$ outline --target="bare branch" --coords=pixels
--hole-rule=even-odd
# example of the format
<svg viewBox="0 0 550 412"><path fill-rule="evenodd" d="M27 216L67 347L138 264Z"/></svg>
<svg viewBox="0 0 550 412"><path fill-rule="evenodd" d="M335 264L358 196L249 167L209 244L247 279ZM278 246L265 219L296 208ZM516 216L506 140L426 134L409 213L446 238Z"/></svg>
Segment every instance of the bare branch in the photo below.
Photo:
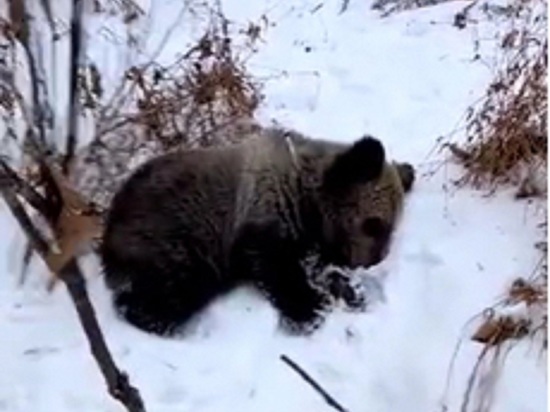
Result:
<svg viewBox="0 0 550 412"><path fill-rule="evenodd" d="M19 285L23 285L25 282L27 278L29 265L34 254L34 249L32 245L32 243L27 240L23 257L21 270L19 278Z"/></svg>
<svg viewBox="0 0 550 412"><path fill-rule="evenodd" d="M15 35L17 39L21 44L27 57L28 61L31 78L33 107L33 127L38 127L38 136L32 135L33 138L38 137L40 143L44 148L47 146L46 127L46 121L47 119L46 112L51 112L47 98L47 86L44 78L40 76L40 66L37 61L41 56L36 56L31 45L31 29L29 25L30 18L25 0L14 0L8 3L10 4L9 12L11 21L14 27Z"/></svg>
<svg viewBox="0 0 550 412"><path fill-rule="evenodd" d="M13 215L17 220L24 232L36 251L37 251L41 254L46 254L49 249L49 245L40 232L36 228L19 200L11 188L7 187L0 187L0 192L3 196L6 203L10 209Z"/></svg>
<svg viewBox="0 0 550 412"><path fill-rule="evenodd" d="M0 192L33 248L45 262L51 272L55 273L65 284L74 304L94 358L102 372L110 394L124 405L129 412L145 412L144 406L138 390L131 386L127 375L118 369L108 349L86 289L85 281L76 259L78 245L83 237L81 233L93 232L98 226L97 217L87 210L84 199L66 183L63 175L55 168L57 159L49 149L56 149L53 145L48 146L46 139L45 111L47 107L47 85L45 79L39 76L40 48L32 48L30 42L32 29L25 0L13 0L10 4L10 16L16 28L15 35L26 51L33 88L33 111L22 110L29 125L23 149L39 166L40 183L44 188L44 195L37 192L32 185L21 178L4 160L0 158ZM77 140L78 104L78 75L80 50L82 45L81 32L82 26L83 0L74 0L73 13L71 24L71 38L69 130L63 166L65 171L74 153ZM46 221L55 236L50 243L32 221L18 195L25 199ZM12 85L17 100L26 108L24 100L13 83ZM27 250L25 261L29 261L30 255ZM49 2L43 0L43 7L49 6ZM52 19L48 8L45 13Z"/></svg>
<svg viewBox="0 0 550 412"><path fill-rule="evenodd" d="M54 35L55 36L55 25L53 17L52 9L49 0L41 0L41 4L47 19L50 29ZM54 38L55 41L55 37Z"/></svg>
<svg viewBox="0 0 550 412"><path fill-rule="evenodd" d="M88 295L83 275L78 266L75 259L72 259L58 274L65 284L72 299L87 338L92 354L100 368L105 379L110 394L124 405L129 412L145 412L145 408L143 402L137 389L131 386L127 374L118 369L109 351L100 328L95 312Z"/></svg>
<svg viewBox="0 0 550 412"><path fill-rule="evenodd" d="M128 376L117 368L108 349L87 292L83 275L74 258L72 260L59 271L59 276L66 286L76 309L90 346L92 354L98 364L107 384L109 392L113 397L125 405L129 412L146 412L138 391L130 385ZM12 188L3 185L0 190L9 208L37 252L45 259L50 250L49 244L35 227L20 201L16 196Z"/></svg>
<svg viewBox="0 0 550 412"><path fill-rule="evenodd" d="M39 193L27 182L8 166L3 159L0 159L0 185L7 185L13 188L17 194L21 195L30 205L49 220L51 213L49 204L43 196Z"/></svg>
<svg viewBox="0 0 550 412"><path fill-rule="evenodd" d="M330 406L340 412L350 412L342 406L312 378L299 366L286 355L281 355L280 359L284 362L300 376L316 390Z"/></svg>
<svg viewBox="0 0 550 412"><path fill-rule="evenodd" d="M77 138L79 102L78 83L78 72L79 68L82 42L82 22L84 9L82 0L73 0L73 11L71 21L71 31L70 70L70 95L69 118L69 129L66 143L65 156L62 165L63 172L67 173L70 161L72 160L76 148Z"/></svg>

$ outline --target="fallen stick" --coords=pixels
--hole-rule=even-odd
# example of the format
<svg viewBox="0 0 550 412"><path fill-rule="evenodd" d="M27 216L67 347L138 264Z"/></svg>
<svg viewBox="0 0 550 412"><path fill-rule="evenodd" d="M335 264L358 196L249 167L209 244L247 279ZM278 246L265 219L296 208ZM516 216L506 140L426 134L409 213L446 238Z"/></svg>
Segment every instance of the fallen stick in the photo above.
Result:
<svg viewBox="0 0 550 412"><path fill-rule="evenodd" d="M281 355L280 359L284 362L299 375L317 391L329 405L335 409L340 412L350 412L341 405L327 392L312 378L299 366L286 355Z"/></svg>

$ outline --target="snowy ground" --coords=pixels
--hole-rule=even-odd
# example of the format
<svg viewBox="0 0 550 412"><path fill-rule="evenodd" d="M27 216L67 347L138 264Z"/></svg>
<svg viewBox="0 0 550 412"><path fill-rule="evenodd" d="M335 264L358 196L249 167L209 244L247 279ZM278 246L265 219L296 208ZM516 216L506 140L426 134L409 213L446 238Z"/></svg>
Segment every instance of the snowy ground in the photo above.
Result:
<svg viewBox="0 0 550 412"><path fill-rule="evenodd" d="M316 10L317 2L254 2L225 1L225 12L238 21L256 20L263 12L276 24L265 33L264 42L248 66L255 74L269 78L265 86L266 103L261 112L263 121L273 119L311 135L349 141L369 131L383 140L391 157L412 162L421 171L390 256L378 270L387 274L383 281L385 300L363 315L334 311L324 328L310 338L291 338L276 331L276 314L266 302L242 290L211 306L193 335L184 339L162 339L141 333L115 318L94 259L85 259L91 292L101 323L115 357L141 391L149 412L185 411L330 411L330 407L278 358L285 353L301 365L351 412L440 412L444 400L452 411L459 410L466 382L481 348L466 339L459 353L452 375L451 387L444 398L449 364L458 339L468 337L472 330L463 328L471 317L496 300L512 279L531 272L537 256L533 247L538 219L533 208L513 200L510 192L489 199L473 191L444 188L458 171L449 166L438 169L439 155L432 152L437 136L453 130L468 104L478 97L491 75L485 63L473 60L472 31L453 28L452 17L465 3L457 2L380 19L368 9L367 1L352 1L346 14L337 15L340 2L328 1ZM44 290L43 268L37 265L35 273L23 288L17 288L18 264L24 243L3 203L0 207L0 349L0 412L123 411L122 407L108 397L66 294L62 287L49 296ZM522 344L512 352L497 388L495 412L540 412L546 410L546 368L534 349ZM155 7L156 23L149 29L159 39L155 27L165 28L176 15L180 1L162 1ZM185 44L177 30L159 58L167 58ZM101 57L102 48L91 52Z"/></svg>

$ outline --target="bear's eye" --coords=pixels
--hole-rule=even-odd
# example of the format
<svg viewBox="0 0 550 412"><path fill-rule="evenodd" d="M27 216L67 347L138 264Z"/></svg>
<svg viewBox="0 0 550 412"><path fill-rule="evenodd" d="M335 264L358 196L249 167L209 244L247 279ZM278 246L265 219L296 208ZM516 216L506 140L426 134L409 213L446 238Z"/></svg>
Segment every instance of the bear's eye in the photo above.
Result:
<svg viewBox="0 0 550 412"><path fill-rule="evenodd" d="M379 218L373 217L375 218L368 218L363 221L361 229L365 235L376 238L381 237L385 235L387 231L387 226L383 220Z"/></svg>

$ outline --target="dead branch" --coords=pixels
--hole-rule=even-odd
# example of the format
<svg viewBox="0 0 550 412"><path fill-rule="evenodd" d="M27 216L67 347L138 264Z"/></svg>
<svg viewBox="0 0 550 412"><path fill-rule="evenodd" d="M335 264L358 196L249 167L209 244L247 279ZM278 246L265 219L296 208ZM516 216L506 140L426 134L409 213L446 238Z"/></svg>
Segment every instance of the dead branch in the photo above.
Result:
<svg viewBox="0 0 550 412"><path fill-rule="evenodd" d="M76 144L76 136L78 125L79 96L78 89L78 69L80 61L80 51L82 44L82 32L83 4L82 0L73 0L73 11L71 21L71 31L70 68L70 84L69 129L66 143L65 156L62 165L62 169L65 174L67 173L69 164L74 155Z"/></svg>
<svg viewBox="0 0 550 412"><path fill-rule="evenodd" d="M41 96L46 96L46 83L38 74L36 61L39 50L33 50L29 44L30 29L25 0L14 0L11 4L10 15L17 29L16 37L23 46L28 56L33 88L33 104L26 141L26 151L39 166L41 183L44 188L44 196L37 192L29 183L24 180L4 161L0 161L0 193L5 200L11 212L20 225L33 248L45 262L49 269L58 276L66 286L77 312L89 344L92 354L102 373L110 394L124 405L129 412L145 412L144 404L137 389L131 386L127 375L118 369L108 349L86 289L85 280L76 260L79 245L90 233L95 234L98 227L98 218L77 191L73 190L55 166L57 160L48 149L45 136L44 110L47 106L47 98L42 100ZM78 100L78 91L77 80L81 44L82 0L74 0L71 27L71 37L70 86L69 129L65 156L62 162L64 166L70 162L77 142ZM19 195L44 218L52 230L54 237L53 241L49 242L29 217L21 200Z"/></svg>
<svg viewBox="0 0 550 412"><path fill-rule="evenodd" d="M308 383L321 395L328 405L340 412L350 412L342 406L312 378L299 366L286 355L281 355L280 359L284 362L299 375Z"/></svg>
<svg viewBox="0 0 550 412"><path fill-rule="evenodd" d="M52 218L49 204L44 197L33 188L28 182L23 179L5 163L4 159L0 159L0 172L2 172L0 180L0 185L4 186L6 185L10 186L27 201L28 201L30 205L49 220Z"/></svg>
<svg viewBox="0 0 550 412"><path fill-rule="evenodd" d="M108 349L87 292L83 275L73 257L58 273L59 277L65 284L77 311L82 326L84 330L93 355L107 383L109 393L116 399L123 403L129 412L144 412L145 409L139 393L130 383L127 375L119 370L113 360ZM34 248L45 261L47 256L51 249L48 243L36 228L11 187L3 186L0 190L11 212L18 222Z"/></svg>
<svg viewBox="0 0 550 412"><path fill-rule="evenodd" d="M27 6L25 0L14 0L9 3L9 11L10 19L14 29L15 38L19 41L22 46L28 61L32 86L33 114L33 126L38 128L38 136L33 136L38 138L40 143L43 147L47 147L46 124L52 122L51 116L46 115L52 112L48 101L46 80L40 74L40 65L33 51L31 43L31 29L29 23L31 19L28 13Z"/></svg>
<svg viewBox="0 0 550 412"><path fill-rule="evenodd" d="M88 295L83 275L74 258L59 271L59 276L65 284L74 304L88 341L92 353L105 379L110 394L124 405L129 412L145 412L145 408L139 392L136 388L131 385L127 374L118 369L113 359L107 346L97 319L95 312Z"/></svg>
<svg viewBox="0 0 550 412"><path fill-rule="evenodd" d="M34 225L32 221L26 212L23 206L11 188L4 186L0 188L0 192L9 208L21 227L26 236L36 251L41 254L45 254L49 249L49 245L47 241Z"/></svg>

